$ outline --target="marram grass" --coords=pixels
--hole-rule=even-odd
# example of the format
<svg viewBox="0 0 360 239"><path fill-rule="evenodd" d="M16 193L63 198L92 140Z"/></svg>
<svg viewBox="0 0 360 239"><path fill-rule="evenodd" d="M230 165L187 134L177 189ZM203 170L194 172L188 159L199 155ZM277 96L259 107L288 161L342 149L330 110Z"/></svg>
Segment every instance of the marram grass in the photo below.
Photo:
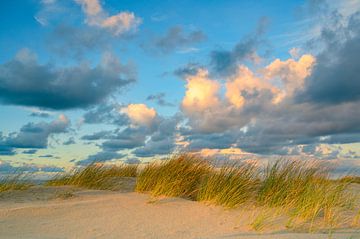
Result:
<svg viewBox="0 0 360 239"><path fill-rule="evenodd" d="M137 180L136 191L141 192L150 191L153 196L165 195L164 196L181 197L195 199L199 189L199 186L204 177L210 173L210 167L202 158L187 154L173 156L170 160L159 163L153 163L146 166L139 174Z"/></svg>
<svg viewBox="0 0 360 239"><path fill-rule="evenodd" d="M217 168L200 158L189 154L174 155L170 160L159 163L151 163L138 173L136 192L148 192L155 196L172 196L185 197L195 200L211 203L229 208L237 207L245 203L249 203L263 208L277 208L286 213L295 221L301 220L310 222L310 230L315 219L321 218L324 224L331 226L335 225L339 212L349 209L354 201L354 197L347 190L349 183L339 180L331 180L322 166L312 162L280 160L261 169L245 164L225 166Z"/></svg>
<svg viewBox="0 0 360 239"><path fill-rule="evenodd" d="M224 166L218 170L212 169L204 178L199 186L199 190L197 196L197 200L201 201L205 201L230 208L238 206L243 203L249 200L255 196L259 183L258 178L258 174L255 167L250 165L243 164L241 165Z"/></svg>
<svg viewBox="0 0 360 239"><path fill-rule="evenodd" d="M25 190L29 188L29 187L33 185L25 181L27 180L23 174L16 174L13 176L7 176L1 177L0 182L0 192L3 192L11 190Z"/></svg>
<svg viewBox="0 0 360 239"><path fill-rule="evenodd" d="M67 174L60 174L56 176L45 184L48 186L58 186L69 185L87 188L93 189L97 189L110 190L114 188L114 183L112 179L119 177L136 177L138 168L138 165L131 165L109 166L101 164L92 164L82 169L75 170Z"/></svg>

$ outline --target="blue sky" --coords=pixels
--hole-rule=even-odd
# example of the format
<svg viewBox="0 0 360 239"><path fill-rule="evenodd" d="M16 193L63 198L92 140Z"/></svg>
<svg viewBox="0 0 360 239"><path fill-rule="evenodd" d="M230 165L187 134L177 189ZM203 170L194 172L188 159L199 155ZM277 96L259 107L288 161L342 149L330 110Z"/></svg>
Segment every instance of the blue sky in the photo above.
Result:
<svg viewBox="0 0 360 239"><path fill-rule="evenodd" d="M360 47L360 1L353 0L339 2L331 1L128 1L103 0L17 0L0 2L0 172L19 168L31 171L53 172L87 164L95 160L108 163L149 161L163 157L174 151L190 151L213 157L247 160L264 160L280 157L317 158L345 168L356 169L360 164L360 108L359 64L356 57Z"/></svg>

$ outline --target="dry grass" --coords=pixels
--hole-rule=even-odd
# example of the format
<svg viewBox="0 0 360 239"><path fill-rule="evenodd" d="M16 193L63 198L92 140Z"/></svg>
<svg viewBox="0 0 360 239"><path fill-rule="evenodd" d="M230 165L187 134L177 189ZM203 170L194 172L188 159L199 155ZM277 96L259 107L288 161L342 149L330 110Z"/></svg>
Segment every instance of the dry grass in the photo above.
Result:
<svg viewBox="0 0 360 239"><path fill-rule="evenodd" d="M355 199L345 191L349 183L346 183L330 180L326 171L322 170L319 165L297 161L279 161L274 164L266 168L262 182L258 194L257 200L260 204L272 207L280 207L287 208L293 217L299 217L308 220L314 221L317 216L322 216L325 222L332 224L335 219L337 209L349 207Z"/></svg>
<svg viewBox="0 0 360 239"><path fill-rule="evenodd" d="M340 182L347 183L355 183L360 184L360 177L358 176L353 176L350 175L343 177L339 179Z"/></svg>
<svg viewBox="0 0 360 239"><path fill-rule="evenodd" d="M237 207L244 203L248 203L268 208L278 208L296 221L300 220L310 223L310 231L315 220L321 218L323 224L333 227L337 222L339 213L343 210L347 210L354 201L354 197L347 192L348 182L330 180L327 172L319 165L315 163L298 161L287 161L281 160L268 166L262 170L246 164L227 166L216 168L200 158L187 154L173 156L170 160L159 163L153 163L146 166L138 175L136 191L141 192L149 192L155 196L173 196L186 197L194 200L203 201L230 208ZM254 227L258 229L262 227L255 226L259 223L255 222ZM262 218L261 222L266 219Z"/></svg>
<svg viewBox="0 0 360 239"><path fill-rule="evenodd" d="M114 189L114 178L119 177L136 177L137 173L138 165L131 165L111 166L111 167L101 164L91 164L85 168L73 171L67 174L60 174L56 176L51 180L46 183L47 186L57 186L70 185L87 188L93 189L97 189L110 190Z"/></svg>
<svg viewBox="0 0 360 239"><path fill-rule="evenodd" d="M204 160L195 156L186 154L174 155L171 159L159 164L153 163L148 165L139 173L136 187L136 191L141 192L151 191L151 195L157 196L162 195L166 196L181 197L195 199L199 189L199 186L203 177L208 174L210 167Z"/></svg>
<svg viewBox="0 0 360 239"><path fill-rule="evenodd" d="M197 200L202 201L206 201L211 202L217 205L221 205L230 208L238 206L254 197L258 187L258 174L256 168L253 166L243 164L241 165L224 166L219 170L214 169L205 177L200 186L199 191L197 196Z"/></svg>
<svg viewBox="0 0 360 239"><path fill-rule="evenodd" d="M12 190L25 190L32 186L32 184L28 182L27 183L26 176L20 173L18 174L13 175L15 176L5 176L0 179L0 192L2 192Z"/></svg>

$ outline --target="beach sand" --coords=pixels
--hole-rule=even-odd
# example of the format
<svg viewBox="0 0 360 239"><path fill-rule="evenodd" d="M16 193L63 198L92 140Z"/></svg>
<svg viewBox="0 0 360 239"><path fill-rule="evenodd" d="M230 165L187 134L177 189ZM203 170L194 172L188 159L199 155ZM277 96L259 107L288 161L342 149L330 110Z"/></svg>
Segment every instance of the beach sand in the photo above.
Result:
<svg viewBox="0 0 360 239"><path fill-rule="evenodd" d="M146 194L135 193L130 190L114 191L83 190L72 187L53 187L35 186L27 190L4 192L0 194L0 238L37 238L41 239L54 238L132 238L136 239L147 238L159 239L166 238L216 238L229 239L238 238L283 239L287 238L308 239L329 238L360 238L360 232L353 229L348 229L335 233L330 237L327 232L319 233L300 233L290 232L276 221L271 225L266 225L261 232L254 231L249 225L256 215L256 210L249 208L245 209L227 210L221 207L207 205L198 202L177 198L159 198L155 199Z"/></svg>

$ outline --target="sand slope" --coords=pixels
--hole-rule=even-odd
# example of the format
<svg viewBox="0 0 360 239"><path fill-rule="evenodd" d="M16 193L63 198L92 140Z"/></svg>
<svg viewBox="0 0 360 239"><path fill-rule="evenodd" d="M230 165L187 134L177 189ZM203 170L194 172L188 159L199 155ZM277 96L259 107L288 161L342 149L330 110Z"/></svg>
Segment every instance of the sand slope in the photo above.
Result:
<svg viewBox="0 0 360 239"><path fill-rule="evenodd" d="M289 233L280 229L270 233L266 232L260 233L250 231L246 226L251 215L234 210L227 211L219 207L207 206L201 203L175 198L166 198L155 201L148 195L131 192L114 192L82 190L66 187L55 188L51 187L36 187L26 192L10 192L0 195L0 238L119 238L152 238L156 239L167 238L271 238L297 238L302 239L329 238L328 234ZM334 234L332 238L360 238L360 232L350 231ZM66 192L71 192L76 196L66 199L57 198L60 195L67 195Z"/></svg>

